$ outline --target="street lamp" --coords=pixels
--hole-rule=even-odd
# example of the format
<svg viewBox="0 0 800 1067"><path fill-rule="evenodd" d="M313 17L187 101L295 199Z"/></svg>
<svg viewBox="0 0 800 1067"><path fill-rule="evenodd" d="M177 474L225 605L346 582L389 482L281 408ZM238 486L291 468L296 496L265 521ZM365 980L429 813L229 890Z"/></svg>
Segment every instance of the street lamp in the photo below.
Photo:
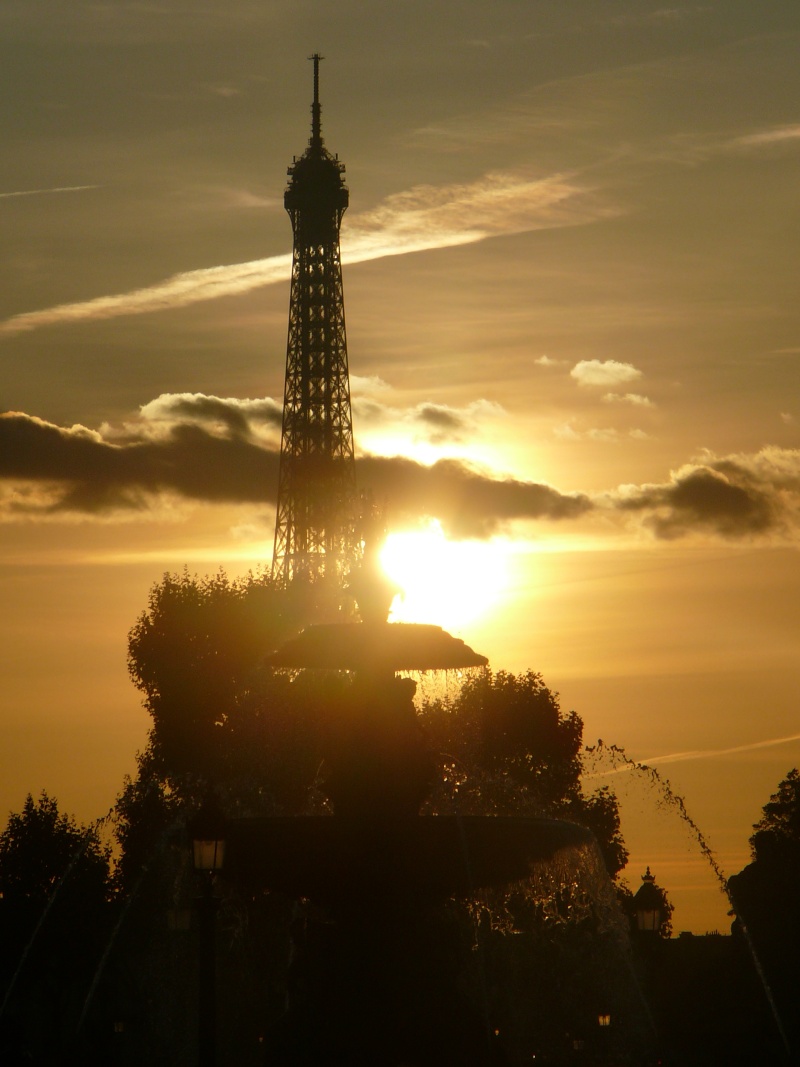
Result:
<svg viewBox="0 0 800 1067"><path fill-rule="evenodd" d="M218 903L213 893L214 875L222 868L225 853L224 822L218 807L212 798L207 798L191 825L194 867L201 881L201 892L196 901L199 915L199 1008L198 1031L198 1067L216 1067L216 1026L215 921Z"/></svg>
<svg viewBox="0 0 800 1067"><path fill-rule="evenodd" d="M664 911L662 893L655 884L655 876L651 874L649 866L642 878L642 885L633 898L633 910L638 931L649 934L658 934L664 917Z"/></svg>
<svg viewBox="0 0 800 1067"><path fill-rule="evenodd" d="M193 844L193 856L195 871L205 872L210 878L223 867L225 852L225 822L216 799L210 794L205 798L199 811L193 819L190 825Z"/></svg>

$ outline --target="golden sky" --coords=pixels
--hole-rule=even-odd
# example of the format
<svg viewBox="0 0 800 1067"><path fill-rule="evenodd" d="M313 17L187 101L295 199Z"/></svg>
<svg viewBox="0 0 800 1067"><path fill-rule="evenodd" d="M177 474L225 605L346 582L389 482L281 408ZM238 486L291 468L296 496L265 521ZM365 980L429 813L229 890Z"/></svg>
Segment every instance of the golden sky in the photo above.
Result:
<svg viewBox="0 0 800 1067"><path fill-rule="evenodd" d="M366 4L257 3L3 2L0 24L4 144L0 196L4 254L0 263L0 752L0 814L45 787L85 820L107 811L148 725L125 671L125 636L164 569L239 570L270 560L292 232L281 202L287 166L308 139L312 51L320 51L324 139L346 164L351 206L341 231L355 428L361 475L389 497L393 525L410 530L435 519L457 546L449 554L476 578L500 566L482 614L447 604L439 619L504 668L535 668L585 720L587 742L602 737L667 773L730 874L747 862L747 839L761 806L800 756L798 506L800 491L800 315L797 302L800 8L795 1L658 4L644 0ZM725 906L684 833L628 775L618 774L634 885L648 863L676 903L676 929L726 928Z"/></svg>

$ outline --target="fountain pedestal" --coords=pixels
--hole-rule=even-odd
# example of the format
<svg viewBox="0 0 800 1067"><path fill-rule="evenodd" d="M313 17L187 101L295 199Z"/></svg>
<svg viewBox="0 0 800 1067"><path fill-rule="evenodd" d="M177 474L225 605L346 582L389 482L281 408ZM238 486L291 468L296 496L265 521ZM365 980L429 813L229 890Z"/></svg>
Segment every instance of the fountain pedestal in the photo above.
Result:
<svg viewBox="0 0 800 1067"><path fill-rule="evenodd" d="M355 672L351 691L332 732L326 755L326 790L335 808L332 816L235 820L227 824L227 870L237 879L308 901L315 920L294 930L295 957L289 978L288 1011L268 1039L268 1063L274 1067L445 1067L487 1067L505 1062L484 1009L465 996L460 987L461 930L450 897L470 898L479 889L527 878L532 864L549 860L561 849L586 843L589 833L573 824L533 818L423 816L418 813L436 774L436 762L419 727L413 705L414 681L394 676L397 670L435 670L483 666L487 660L438 627L371 622L310 628L270 658L274 667L349 670Z"/></svg>

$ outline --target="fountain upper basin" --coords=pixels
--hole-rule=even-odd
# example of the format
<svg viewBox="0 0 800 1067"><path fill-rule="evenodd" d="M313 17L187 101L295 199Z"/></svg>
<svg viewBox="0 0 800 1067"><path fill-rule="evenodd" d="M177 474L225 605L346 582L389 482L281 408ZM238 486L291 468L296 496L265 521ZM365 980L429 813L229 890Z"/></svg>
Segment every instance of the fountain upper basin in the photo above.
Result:
<svg viewBox="0 0 800 1067"><path fill-rule="evenodd" d="M377 622L367 623L338 623L310 626L265 660L272 667L359 671L389 670L394 671L417 671L442 670L486 666L489 660L439 626L426 624Z"/></svg>
<svg viewBox="0 0 800 1067"><path fill-rule="evenodd" d="M551 860L559 851L587 844L593 838L589 831L572 823L531 817L449 816L346 817L335 816L232 819L226 829L226 868L235 876L296 898L305 896L321 904L336 905L367 897L382 901L441 900L453 896L469 896L473 891L527 878L534 864Z"/></svg>

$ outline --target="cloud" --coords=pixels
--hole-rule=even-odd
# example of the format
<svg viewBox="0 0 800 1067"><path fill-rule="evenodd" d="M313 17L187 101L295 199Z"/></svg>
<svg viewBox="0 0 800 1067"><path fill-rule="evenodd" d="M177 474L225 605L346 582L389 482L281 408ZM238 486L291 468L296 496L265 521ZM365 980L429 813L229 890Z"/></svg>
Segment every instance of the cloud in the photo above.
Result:
<svg viewBox="0 0 800 1067"><path fill-rule="evenodd" d="M672 763L744 753L796 742L800 739L800 733L786 736L717 749L705 750L691 750L652 757L642 761L648 765Z"/></svg>
<svg viewBox="0 0 800 1067"><path fill-rule="evenodd" d="M242 95L242 91L235 87L227 85L210 86L211 93L222 98L234 98Z"/></svg>
<svg viewBox="0 0 800 1067"><path fill-rule="evenodd" d="M457 460L442 460L428 467L403 457L364 456L358 462L359 485L371 489L377 499L387 501L390 525L399 519L413 521L426 517L438 517L446 534L455 538L486 538L513 520L557 520L575 519L592 510L593 504L584 494L563 494L549 486L510 478L499 479L472 465Z"/></svg>
<svg viewBox="0 0 800 1067"><path fill-rule="evenodd" d="M101 187L97 185L80 185L76 186L56 187L51 188L37 189L0 193L0 199L33 196L49 194L73 192L97 189Z"/></svg>
<svg viewBox="0 0 800 1067"><path fill-rule="evenodd" d="M277 452L264 449L244 435L217 435L192 422L176 423L159 439L151 438L144 429L137 440L129 431L125 443L115 443L84 427L63 428L21 413L0 414L0 477L13 483L36 483L46 496L15 497L5 518L18 518L38 514L71 514L105 516L121 511L130 513L145 511L159 494L176 494L184 499L211 502L264 502L265 486L272 486L277 480Z"/></svg>
<svg viewBox="0 0 800 1067"><path fill-rule="evenodd" d="M283 202L281 198L254 193L247 189L224 187L211 190L219 196L225 206L234 209L267 209L272 210L283 209Z"/></svg>
<svg viewBox="0 0 800 1067"><path fill-rule="evenodd" d="M247 437L261 430L280 431L282 424L282 405L271 398L252 399L223 398L196 393L164 394L140 408L139 416L141 423L170 426L179 422L203 425L210 429Z"/></svg>
<svg viewBox="0 0 800 1067"><path fill-rule="evenodd" d="M189 305L193 303L241 293L258 286L286 280L291 266L291 254L233 265L208 268L177 274L156 285L123 293L16 315L0 324L0 333L16 333L50 325L80 321L110 319L121 315L146 313Z"/></svg>
<svg viewBox="0 0 800 1067"><path fill-rule="evenodd" d="M633 393L619 394L611 392L606 394L602 397L602 401L606 403L617 404L628 404L641 407L650 407L654 406L652 401L647 397L643 395Z"/></svg>
<svg viewBox="0 0 800 1067"><path fill-rule="evenodd" d="M342 258L351 265L374 259L477 242L490 237L588 223L612 214L590 189L581 187L574 178L559 173L542 179L523 172L489 173L474 182L439 186L422 185L391 196L375 208L351 219L342 236ZM292 257L287 254L237 264L217 266L179 273L155 284L132 291L15 315L0 324L0 333L16 333L50 325L80 321L108 319L122 315L150 313L242 293L264 285L288 280Z"/></svg>
<svg viewBox="0 0 800 1067"><path fill-rule="evenodd" d="M730 540L787 535L796 540L800 522L800 451L768 447L755 454L740 454L724 457L707 456L704 463L686 465L672 475L669 483L621 487L615 495L614 506L624 512L641 512L644 522L658 538L668 540L680 538L693 533L711 534Z"/></svg>
<svg viewBox="0 0 800 1067"><path fill-rule="evenodd" d="M122 442L82 426L63 428L19 412L0 415L0 476L10 488L3 501L5 520L60 516L111 518L123 513L133 517L157 506L164 493L192 502L274 504L277 484L278 450L255 438L250 420L264 419L263 402L236 402L190 394L161 397L141 409L138 436L135 421L127 424ZM428 517L439 518L445 531L456 537L486 537L507 522L522 519L571 519L591 510L593 504L582 494L563 494L546 485L509 478L504 479L460 461L442 460L430 467L403 457L366 456L357 460L358 483L388 505L392 518L413 522ZM159 434L152 434L152 422L160 424Z"/></svg>
<svg viewBox="0 0 800 1067"><path fill-rule="evenodd" d="M570 376L582 387L607 387L637 380L642 377L642 372L629 363L623 363L612 360L605 361L593 360L585 360L577 363L570 372Z"/></svg>
<svg viewBox="0 0 800 1067"><path fill-rule="evenodd" d="M409 408L401 408L380 401L373 395L354 399L353 412L359 426L368 430L394 430L432 444L443 444L449 442L459 442L476 437L485 423L505 416L505 410L496 403L480 399L460 408L431 402L424 402Z"/></svg>
<svg viewBox="0 0 800 1067"><path fill-rule="evenodd" d="M534 364L545 367L554 367L563 365L565 361L551 358L545 354L534 360Z"/></svg>
<svg viewBox="0 0 800 1067"><path fill-rule="evenodd" d="M189 394L165 394L146 405L120 427L59 426L17 411L0 415L0 521L55 518L143 519L185 503L275 505L278 467L277 403L272 399L244 400ZM665 484L626 485L604 494L565 493L550 485L501 475L465 461L446 457L428 466L404 456L358 455L358 484L386 503L392 523L411 524L436 517L451 538L486 537L512 523L539 520L571 522L593 514L639 524L663 541L695 535L726 540L797 541L800 530L800 451L768 447L757 453L716 457L709 454L675 472ZM455 436L476 412L428 404L412 409L417 420L435 434ZM602 440L603 431L591 431L584 436Z"/></svg>
<svg viewBox="0 0 800 1067"><path fill-rule="evenodd" d="M417 411L419 420L426 429L431 440L436 441L459 440L469 428L467 421L461 412L447 406L428 402L420 405Z"/></svg>
<svg viewBox="0 0 800 1067"><path fill-rule="evenodd" d="M584 776L586 780L590 780L620 774L630 773L638 766L650 766L698 760L745 753L792 743L800 740L800 734L785 736L716 749L697 750L689 750L650 757L640 760L633 764L626 764Z"/></svg>
<svg viewBox="0 0 800 1067"><path fill-rule="evenodd" d="M608 215L610 209L602 206L590 189L579 186L574 178L561 173L543 178L520 172L489 172L474 182L438 186L421 185L391 196L375 208L354 218L343 235L343 253L351 261L354 250L361 259L473 242L489 237L589 222Z"/></svg>
<svg viewBox="0 0 800 1067"><path fill-rule="evenodd" d="M587 441L594 443L617 443L628 438L636 440L647 439L647 434L637 428L631 429L624 434L612 427L595 427L584 430L577 429L570 420L553 428L553 434L561 440L578 442Z"/></svg>
<svg viewBox="0 0 800 1067"><path fill-rule="evenodd" d="M362 376L351 373L349 376L352 396L365 395L384 394L392 388L385 380L376 375L368 376Z"/></svg>
<svg viewBox="0 0 800 1067"><path fill-rule="evenodd" d="M751 147L768 146L800 140L800 123L772 128L736 138L732 143L735 146Z"/></svg>

